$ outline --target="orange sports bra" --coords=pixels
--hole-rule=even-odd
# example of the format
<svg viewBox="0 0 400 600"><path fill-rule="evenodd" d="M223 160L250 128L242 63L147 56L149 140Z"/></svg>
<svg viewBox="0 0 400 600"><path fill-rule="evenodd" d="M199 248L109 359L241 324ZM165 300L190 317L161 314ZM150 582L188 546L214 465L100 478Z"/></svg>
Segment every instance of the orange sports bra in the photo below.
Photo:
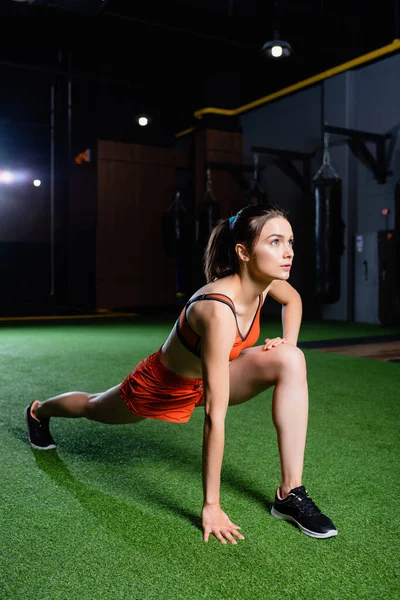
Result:
<svg viewBox="0 0 400 600"><path fill-rule="evenodd" d="M229 358L230 361L236 359L243 349L253 346L257 341L260 335L260 313L263 301L263 295L260 294L258 307L247 335L243 337L238 326L234 303L228 296L219 293L201 294L188 301L181 313L176 323L176 332L179 339L184 346L192 353L200 358L201 354L201 338L190 326L186 316L187 308L193 303L200 300L213 300L221 302L228 305L231 309L235 317L237 330L236 336Z"/></svg>

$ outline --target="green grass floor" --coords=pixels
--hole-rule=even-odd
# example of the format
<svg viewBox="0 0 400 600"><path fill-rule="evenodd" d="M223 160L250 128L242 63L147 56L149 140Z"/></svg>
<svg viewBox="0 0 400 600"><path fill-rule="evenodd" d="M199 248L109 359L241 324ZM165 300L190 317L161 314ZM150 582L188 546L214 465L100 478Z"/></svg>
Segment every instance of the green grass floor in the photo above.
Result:
<svg viewBox="0 0 400 600"><path fill-rule="evenodd" d="M226 445L221 485L222 505L232 520L239 525L247 539L236 546L220 544L214 537L207 544L202 541L200 515L202 499L201 470L202 410L197 409L189 423L181 425L149 420L136 425L109 426L82 420L53 420L52 431L58 445L57 451L35 452L27 443L23 408L32 400L74 390L97 392L117 384L142 358L160 347L172 323L160 321L153 325L140 319L86 323L2 325L0 329L0 461L1 467L0 600L226 600L230 599L291 600L392 600L398 596L399 537L398 486L399 444L400 364L323 353L305 349L309 376L310 414L303 481L316 503L331 517L339 531L338 537L319 541L304 536L296 527L273 518L269 512L279 478L279 463L275 432L271 419L271 391L227 412ZM303 324L300 341L393 333L378 327L343 324ZM262 338L280 334L278 323L263 327Z"/></svg>

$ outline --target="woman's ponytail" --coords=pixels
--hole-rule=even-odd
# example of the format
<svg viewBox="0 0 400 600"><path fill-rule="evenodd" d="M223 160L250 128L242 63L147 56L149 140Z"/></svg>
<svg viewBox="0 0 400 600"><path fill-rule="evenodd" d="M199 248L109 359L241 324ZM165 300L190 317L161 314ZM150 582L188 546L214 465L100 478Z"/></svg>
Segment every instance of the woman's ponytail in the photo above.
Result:
<svg viewBox="0 0 400 600"><path fill-rule="evenodd" d="M207 283L232 274L238 272L239 268L239 263L235 248L235 239L230 224L229 218L219 221L213 230L208 241L204 254L204 272Z"/></svg>

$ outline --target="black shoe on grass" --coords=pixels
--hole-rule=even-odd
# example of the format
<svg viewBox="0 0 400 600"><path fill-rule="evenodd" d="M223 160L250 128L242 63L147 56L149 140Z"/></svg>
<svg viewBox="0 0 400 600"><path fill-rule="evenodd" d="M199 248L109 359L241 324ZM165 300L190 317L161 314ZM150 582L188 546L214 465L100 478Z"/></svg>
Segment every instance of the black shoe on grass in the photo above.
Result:
<svg viewBox="0 0 400 600"><path fill-rule="evenodd" d="M55 442L50 433L49 426L49 418L46 418L38 420L31 415L31 409L33 402L28 406L26 407L24 412L28 428L28 439L32 447L39 450L48 450L57 448Z"/></svg>
<svg viewBox="0 0 400 600"><path fill-rule="evenodd" d="M337 535L337 531L333 523L327 516L322 513L309 496L307 491L303 485L292 489L284 500L280 500L276 492L274 503L270 513L277 518L289 521L295 523L304 534L314 538L329 538Z"/></svg>

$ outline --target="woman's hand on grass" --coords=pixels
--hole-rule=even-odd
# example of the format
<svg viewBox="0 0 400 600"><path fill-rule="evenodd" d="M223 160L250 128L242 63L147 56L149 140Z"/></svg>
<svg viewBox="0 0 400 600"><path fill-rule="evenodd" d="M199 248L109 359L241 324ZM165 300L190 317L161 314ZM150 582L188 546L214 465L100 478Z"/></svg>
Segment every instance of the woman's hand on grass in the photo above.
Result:
<svg viewBox="0 0 400 600"><path fill-rule="evenodd" d="M202 523L204 535L203 540L207 542L211 533L222 543L225 544L229 542L232 544L237 544L236 538L243 540L246 538L237 530L241 528L240 527L231 522L227 514L223 512L219 505L204 505L202 511Z"/></svg>

